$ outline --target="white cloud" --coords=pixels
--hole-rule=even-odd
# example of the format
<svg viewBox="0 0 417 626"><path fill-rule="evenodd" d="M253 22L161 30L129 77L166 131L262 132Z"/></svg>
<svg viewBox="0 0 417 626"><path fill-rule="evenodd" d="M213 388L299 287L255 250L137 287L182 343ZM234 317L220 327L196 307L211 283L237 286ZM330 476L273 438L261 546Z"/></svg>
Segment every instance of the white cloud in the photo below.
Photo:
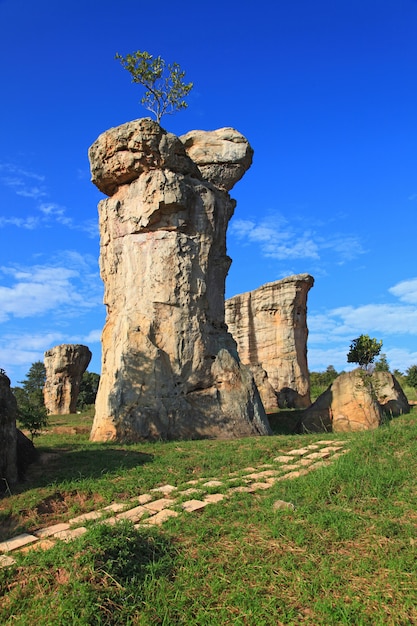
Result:
<svg viewBox="0 0 417 626"><path fill-rule="evenodd" d="M79 341L88 345L92 343L100 343L101 339L102 329L96 329L91 331L81 339Z"/></svg>
<svg viewBox="0 0 417 626"><path fill-rule="evenodd" d="M11 266L0 268L0 278L4 284L0 286L0 322L4 322L11 318L27 318L46 314L71 316L98 305L102 299L102 286L98 273L96 262L92 265L93 261L91 257L83 257L78 253L68 252L62 254L62 258L53 264L45 265L36 265L31 267Z"/></svg>
<svg viewBox="0 0 417 626"><path fill-rule="evenodd" d="M323 251L332 252L333 256L342 261L353 259L364 252L360 242L354 235L342 235L337 232L324 237L313 230L305 227L302 222L296 220L291 224L280 214L265 218L259 224L252 220L237 219L231 222L229 233L233 236L247 244L258 244L264 257L281 260L298 259L308 259L319 260Z"/></svg>
<svg viewBox="0 0 417 626"><path fill-rule="evenodd" d="M405 280L398 283L388 290L390 293L399 298L403 302L413 304L417 304L417 277L411 279Z"/></svg>
<svg viewBox="0 0 417 626"><path fill-rule="evenodd" d="M41 183L45 180L44 176L38 174L18 167L12 164L6 163L8 164L0 164L0 169L1 175L0 179L3 184L13 190L17 195L34 199L39 199L45 196L46 192L44 187ZM34 180L36 184L33 183Z"/></svg>
<svg viewBox="0 0 417 626"><path fill-rule="evenodd" d="M34 185L33 180L39 183L45 182L45 177L10 164L0 164L0 182L13 190L17 195L33 199L37 201L37 209L41 215L29 215L23 218L15 216L0 216L0 228L11 226L32 230L42 227L50 227L57 224L73 230L87 233L90 238L97 237L99 233L97 220L88 220L80 222L76 221L68 215L65 207L54 202L40 201L48 195L45 185Z"/></svg>

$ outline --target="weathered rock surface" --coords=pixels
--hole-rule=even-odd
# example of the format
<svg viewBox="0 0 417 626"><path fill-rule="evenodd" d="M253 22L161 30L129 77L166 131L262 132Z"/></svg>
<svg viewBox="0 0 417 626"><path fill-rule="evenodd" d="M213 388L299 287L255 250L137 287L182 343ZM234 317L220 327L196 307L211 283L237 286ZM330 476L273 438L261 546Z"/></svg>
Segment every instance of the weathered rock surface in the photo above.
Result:
<svg viewBox="0 0 417 626"><path fill-rule="evenodd" d="M372 380L379 404L381 405L383 412L389 415L396 416L406 413L409 413L410 409L408 400L396 378L389 372L374 372L372 375Z"/></svg>
<svg viewBox="0 0 417 626"><path fill-rule="evenodd" d="M266 284L255 290L234 296L226 301L225 317L227 326L237 343L239 356L244 364L263 368L267 374L268 381L277 394L279 407L302 408L310 405L310 390L307 360L307 295L314 282L313 277L307 274L299 274L281 280ZM266 395L261 393L262 400L267 411L273 411L276 407L276 403L270 394Z"/></svg>
<svg viewBox="0 0 417 626"><path fill-rule="evenodd" d="M328 431L339 432L377 429L385 416L390 417L410 412L410 407L407 399L397 380L390 372L374 372L370 375L359 368L351 372L341 374L323 394L303 413L302 426L304 430L313 431Z"/></svg>
<svg viewBox="0 0 417 626"><path fill-rule="evenodd" d="M91 359L92 354L87 346L76 344L61 344L45 352L44 358L44 362L46 373L46 380L44 388L44 400L47 411L51 414L68 414L76 412L76 406L79 392L79 388L83 374L86 370Z"/></svg>
<svg viewBox="0 0 417 626"><path fill-rule="evenodd" d="M17 436L16 422L17 416L17 402L10 388L10 380L5 373L0 372L0 492L6 490L7 486L17 482L18 478L17 455L17 450L16 446Z"/></svg>
<svg viewBox="0 0 417 626"><path fill-rule="evenodd" d="M371 376L358 369L353 371L342 374L336 378L332 384L310 407L304 411L302 419L302 426L304 430L316 432L316 431L341 432L370 430L375 429L380 425L383 417L382 409L377 400Z"/></svg>
<svg viewBox="0 0 417 626"><path fill-rule="evenodd" d="M251 372L240 365L235 344L224 323L224 296L225 278L231 262L226 253L226 228L236 205L227 192L250 165L252 150L245 138L232 128L211 133L189 132L182 141L149 119L140 119L110 130L100 136L89 151L93 183L111 197L99 203L101 247L100 268L105 287L106 321L102 336L102 369L91 439L98 441L167 438L228 437L271 433Z"/></svg>

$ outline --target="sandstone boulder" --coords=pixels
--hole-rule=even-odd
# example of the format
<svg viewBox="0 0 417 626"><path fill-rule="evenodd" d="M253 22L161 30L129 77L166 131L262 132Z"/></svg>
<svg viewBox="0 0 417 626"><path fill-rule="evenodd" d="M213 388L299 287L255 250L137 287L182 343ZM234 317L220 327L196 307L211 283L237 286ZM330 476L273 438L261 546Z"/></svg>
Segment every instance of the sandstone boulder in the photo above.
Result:
<svg viewBox="0 0 417 626"><path fill-rule="evenodd" d="M102 369L91 439L95 441L215 437L228 437L271 433L251 372L240 364L235 343L224 324L224 300L225 278L231 262L226 253L226 228L236 205L227 192L250 165L250 159L241 154L252 155L246 138L230 128L204 134L205 144L199 132L188 134L182 141L149 119L141 119L110 130L99 137L89 151L93 183L111 197L99 203L100 239L100 270L105 287L106 321L102 336ZM200 136L197 157L194 138ZM229 145L239 145L237 154Z"/></svg>
<svg viewBox="0 0 417 626"><path fill-rule="evenodd" d="M397 416L405 413L409 413L410 409L408 400L396 378L389 372L374 372L372 375L372 379L375 391L378 401L381 406L384 413L393 416Z"/></svg>
<svg viewBox="0 0 417 626"><path fill-rule="evenodd" d="M341 432L371 430L379 426L383 418L382 408L377 400L371 376L362 370L356 370L339 375L328 389L308 408L303 412L302 423L303 430L315 432L326 431Z"/></svg>
<svg viewBox="0 0 417 626"><path fill-rule="evenodd" d="M219 188L229 191L243 176L252 163L253 150L244 137L233 128L223 128L215 131L192 131L180 137L190 158L197 164L203 178Z"/></svg>
<svg viewBox="0 0 417 626"><path fill-rule="evenodd" d="M17 402L10 388L10 380L4 372L0 370L0 492L5 491L9 485L17 482L18 478L17 453L17 431L16 427L17 411Z"/></svg>
<svg viewBox="0 0 417 626"><path fill-rule="evenodd" d="M237 295L227 300L225 316L227 326L237 343L239 355L244 364L263 368L267 374L269 383L276 392L279 407L302 408L310 405L310 391L307 358L307 295L314 283L313 277L307 274L299 274L266 284L253 291ZM274 411L276 403L270 394L266 395L261 393L262 400L267 411Z"/></svg>
<svg viewBox="0 0 417 626"><path fill-rule="evenodd" d="M61 344L45 352L44 358L44 362L46 373L46 380L44 388L44 400L47 411L51 414L66 414L75 413L79 390L83 374L86 370L91 359L92 354L87 346L76 344Z"/></svg>

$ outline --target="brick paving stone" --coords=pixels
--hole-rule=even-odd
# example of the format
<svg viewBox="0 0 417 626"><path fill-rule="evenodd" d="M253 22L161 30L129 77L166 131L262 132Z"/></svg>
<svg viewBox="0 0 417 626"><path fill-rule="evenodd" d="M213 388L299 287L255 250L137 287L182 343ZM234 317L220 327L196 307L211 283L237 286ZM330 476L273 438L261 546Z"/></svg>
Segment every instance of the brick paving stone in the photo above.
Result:
<svg viewBox="0 0 417 626"><path fill-rule="evenodd" d="M96 520L102 517L103 513L99 511L91 511L84 514L82 514L76 517L69 520L70 527L75 525L84 523L85 521Z"/></svg>
<svg viewBox="0 0 417 626"><path fill-rule="evenodd" d="M244 478L250 478L255 479L264 478L270 476L274 476L277 472L273 470L265 470L265 471L249 474Z"/></svg>
<svg viewBox="0 0 417 626"><path fill-rule="evenodd" d="M136 525L133 527L138 528L144 525L161 525L165 521L171 517L176 517L180 514L178 512L169 509L165 509L160 511L151 517Z"/></svg>
<svg viewBox="0 0 417 626"><path fill-rule="evenodd" d="M285 463L293 461L293 457L292 456L282 455L281 456L275 457L273 460L276 462L282 463L286 464Z"/></svg>
<svg viewBox="0 0 417 626"><path fill-rule="evenodd" d="M7 555L1 555L0 558L0 568L8 567L16 563L15 559Z"/></svg>
<svg viewBox="0 0 417 626"><path fill-rule="evenodd" d="M186 484L194 485L199 483L200 481L198 479L194 479L192 480L188 480Z"/></svg>
<svg viewBox="0 0 417 626"><path fill-rule="evenodd" d="M129 520L134 523L139 521L145 514L149 512L149 509L145 508L142 504L138 506L123 512L116 515L116 520Z"/></svg>
<svg viewBox="0 0 417 626"><path fill-rule="evenodd" d="M50 539L42 539L38 541L38 542L30 544L24 547L19 551L22 553L26 553L30 551L37 550L47 550L51 548L55 545L56 542Z"/></svg>
<svg viewBox="0 0 417 626"><path fill-rule="evenodd" d="M100 510L104 511L108 511L116 513L121 511L126 508L126 504L124 503L113 503L109 505Z"/></svg>
<svg viewBox="0 0 417 626"><path fill-rule="evenodd" d="M289 471L297 469L300 467L300 463L298 460L297 463L287 464L283 465L281 469L284 471ZM292 459L293 461L295 460L293 459Z"/></svg>
<svg viewBox="0 0 417 626"><path fill-rule="evenodd" d="M321 450L321 451L308 454L305 458L314 460L315 459L321 459L326 458L330 456L330 452Z"/></svg>
<svg viewBox="0 0 417 626"><path fill-rule="evenodd" d="M33 542L38 541L38 537L34 535L26 533L23 533L8 540L0 543L0 552L6 553L17 549L21 548L26 545Z"/></svg>
<svg viewBox="0 0 417 626"><path fill-rule="evenodd" d="M58 532L52 536L54 537L54 538L63 540L64 541L68 542L76 538L81 536L87 531L86 527L79 527L72 530L65 530Z"/></svg>
<svg viewBox="0 0 417 626"><path fill-rule="evenodd" d="M320 446L316 444L311 444L305 447L309 450L314 450L320 448Z"/></svg>
<svg viewBox="0 0 417 626"><path fill-rule="evenodd" d="M69 523L60 523L52 526L37 530L33 534L40 539L49 537L60 531L68 530L70 527Z"/></svg>
<svg viewBox="0 0 417 626"><path fill-rule="evenodd" d="M218 480L211 480L202 484L205 487L215 487L222 486L223 484L223 482Z"/></svg>
<svg viewBox="0 0 417 626"><path fill-rule="evenodd" d="M252 486L238 486L236 487L232 487L228 489L228 493L253 493L257 490Z"/></svg>
<svg viewBox="0 0 417 626"><path fill-rule="evenodd" d="M179 491L178 494L179 495L181 496L186 495L190 495L202 493L204 491L201 489L194 488L190 488L183 491Z"/></svg>
<svg viewBox="0 0 417 626"><path fill-rule="evenodd" d="M149 494L142 494L138 497L137 498L137 502L140 504L144 505L153 500L153 496L152 496Z"/></svg>
<svg viewBox="0 0 417 626"><path fill-rule="evenodd" d="M159 492L163 493L168 494L177 489L177 487L168 484L149 490L152 492Z"/></svg>
<svg viewBox="0 0 417 626"><path fill-rule="evenodd" d="M331 460L321 460L314 463L308 468L311 470L317 469L321 467L325 467L331 464Z"/></svg>
<svg viewBox="0 0 417 626"><path fill-rule="evenodd" d="M296 456L296 455L301 456L308 453L310 449L306 448L299 448L301 449L297 449L289 451L285 454Z"/></svg>
<svg viewBox="0 0 417 626"><path fill-rule="evenodd" d="M210 503L216 503L221 501L226 498L225 494L209 494L204 497L204 501Z"/></svg>
<svg viewBox="0 0 417 626"><path fill-rule="evenodd" d="M277 481L280 481L289 479L293 479L307 474L309 470L303 469L301 469L297 471L293 471L283 475L278 478Z"/></svg>
<svg viewBox="0 0 417 626"><path fill-rule="evenodd" d="M170 505L174 504L175 500L166 498L161 498L163 499L156 500L152 502L145 504L144 507L149 510L158 512L169 507Z"/></svg>
<svg viewBox="0 0 417 626"><path fill-rule="evenodd" d="M251 487L256 490L263 490L268 489L272 487L273 483L269 482L256 482L252 484Z"/></svg>
<svg viewBox="0 0 417 626"><path fill-rule="evenodd" d="M328 446L324 448L323 447L321 451L324 452L328 452L332 453L333 452L337 452L343 449L343 446Z"/></svg>
<svg viewBox="0 0 417 626"><path fill-rule="evenodd" d="M257 468L251 467L247 467L243 469L242 472L251 472L256 471Z"/></svg>
<svg viewBox="0 0 417 626"><path fill-rule="evenodd" d="M183 502L181 505L183 509L187 512L193 512L199 510L203 508L209 504L210 503L206 501L196 500L188 500L190 501Z"/></svg>
<svg viewBox="0 0 417 626"><path fill-rule="evenodd" d="M303 466L307 466L313 463L313 459L306 457L301 459L300 458L299 465Z"/></svg>

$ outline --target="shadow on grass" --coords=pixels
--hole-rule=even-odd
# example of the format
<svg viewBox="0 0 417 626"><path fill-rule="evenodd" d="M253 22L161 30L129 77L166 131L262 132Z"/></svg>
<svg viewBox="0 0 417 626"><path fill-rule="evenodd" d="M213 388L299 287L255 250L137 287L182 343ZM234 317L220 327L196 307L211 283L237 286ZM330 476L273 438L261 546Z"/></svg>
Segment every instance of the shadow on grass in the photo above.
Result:
<svg viewBox="0 0 417 626"><path fill-rule="evenodd" d="M126 448L119 448L111 446L90 447L82 448L71 444L64 447L45 448L41 447L37 449L38 455L38 460L28 468L24 481L20 483L14 491L22 492L28 489L45 486L53 483L57 485L61 482L66 482L76 479L95 479L107 475L111 475L121 470L128 470L147 463L153 462L153 455Z"/></svg>
<svg viewBox="0 0 417 626"><path fill-rule="evenodd" d="M281 409L277 412L268 414L268 419L274 435L288 435L299 434L302 432L301 427L301 422L304 409Z"/></svg>

